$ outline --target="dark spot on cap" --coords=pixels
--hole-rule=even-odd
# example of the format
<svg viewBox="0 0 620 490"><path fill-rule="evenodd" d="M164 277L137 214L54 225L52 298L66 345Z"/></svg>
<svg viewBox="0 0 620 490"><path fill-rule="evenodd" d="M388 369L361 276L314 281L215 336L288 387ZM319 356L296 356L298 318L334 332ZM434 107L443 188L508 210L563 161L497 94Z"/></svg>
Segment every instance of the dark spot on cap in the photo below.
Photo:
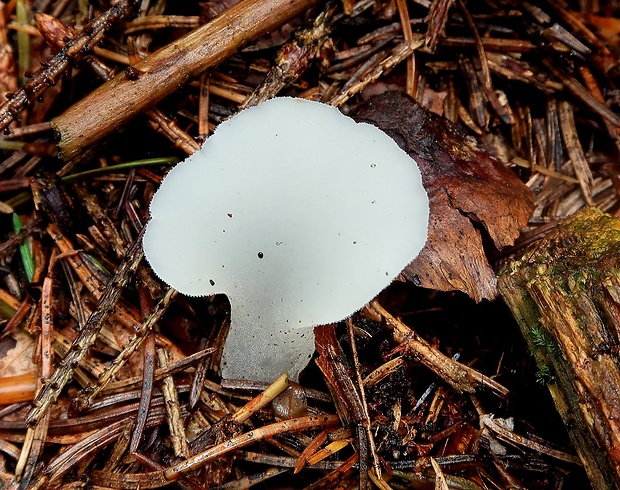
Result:
<svg viewBox="0 0 620 490"><path fill-rule="evenodd" d="M258 254L257 254L259 259L262 259L264 256L263 252L258 252Z"/></svg>
<svg viewBox="0 0 620 490"><path fill-rule="evenodd" d="M214 286L215 284L215 282L211 279L210 278L209 282L211 286Z"/></svg>

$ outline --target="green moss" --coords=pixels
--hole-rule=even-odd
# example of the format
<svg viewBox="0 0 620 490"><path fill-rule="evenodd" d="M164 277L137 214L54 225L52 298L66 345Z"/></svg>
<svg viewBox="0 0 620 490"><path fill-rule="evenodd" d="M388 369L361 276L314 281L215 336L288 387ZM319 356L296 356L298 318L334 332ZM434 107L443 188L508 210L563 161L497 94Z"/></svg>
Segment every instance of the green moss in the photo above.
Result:
<svg viewBox="0 0 620 490"><path fill-rule="evenodd" d="M543 327L539 326L531 329L529 332L529 338L531 346L536 347L543 350L542 354L554 357L561 355L561 350L552 335L547 332Z"/></svg>
<svg viewBox="0 0 620 490"><path fill-rule="evenodd" d="M602 257L608 255L617 255L620 251L620 220L610 215L605 214L595 208L585 208L566 220L563 225L568 235L574 235L576 247L573 252L589 261L597 261Z"/></svg>
<svg viewBox="0 0 620 490"><path fill-rule="evenodd" d="M555 382L556 378L552 370L549 366L542 366L538 371L535 376L536 376L536 382L540 384L545 384L543 385L549 384Z"/></svg>

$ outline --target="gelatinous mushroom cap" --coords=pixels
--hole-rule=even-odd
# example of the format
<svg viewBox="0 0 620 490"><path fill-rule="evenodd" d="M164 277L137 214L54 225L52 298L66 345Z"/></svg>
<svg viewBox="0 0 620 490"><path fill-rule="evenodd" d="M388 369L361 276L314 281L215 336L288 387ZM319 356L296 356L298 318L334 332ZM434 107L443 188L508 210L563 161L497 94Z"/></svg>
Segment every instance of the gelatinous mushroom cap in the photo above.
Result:
<svg viewBox="0 0 620 490"><path fill-rule="evenodd" d="M222 123L199 151L172 169L151 202L151 218L144 239L144 253L155 272L168 284L186 295L201 296L224 292L231 302L231 327L223 352L222 373L225 378L272 381L285 371L295 380L314 352L313 327L342 320L357 311L380 292L419 254L426 241L429 210L428 201L417 165L391 138L372 125L358 124L329 105L299 99L277 98L245 111Z"/></svg>

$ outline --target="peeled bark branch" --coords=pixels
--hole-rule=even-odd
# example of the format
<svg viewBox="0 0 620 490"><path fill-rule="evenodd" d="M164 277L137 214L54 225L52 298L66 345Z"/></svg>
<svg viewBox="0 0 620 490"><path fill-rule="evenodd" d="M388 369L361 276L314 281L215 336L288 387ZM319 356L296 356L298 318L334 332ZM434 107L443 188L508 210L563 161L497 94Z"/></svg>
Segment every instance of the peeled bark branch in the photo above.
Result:
<svg viewBox="0 0 620 490"><path fill-rule="evenodd" d="M318 0L243 0L203 26L157 51L121 73L75 104L51 122L61 137L58 146L60 158L68 160L77 155L82 148L89 147L180 87L231 56L246 44L272 31L316 4Z"/></svg>

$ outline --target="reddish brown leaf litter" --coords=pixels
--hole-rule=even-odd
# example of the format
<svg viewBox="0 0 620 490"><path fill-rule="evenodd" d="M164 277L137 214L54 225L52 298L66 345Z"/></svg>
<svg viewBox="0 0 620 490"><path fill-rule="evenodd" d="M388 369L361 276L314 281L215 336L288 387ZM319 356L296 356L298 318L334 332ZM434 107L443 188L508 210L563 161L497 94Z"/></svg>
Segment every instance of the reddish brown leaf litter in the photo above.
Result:
<svg viewBox="0 0 620 490"><path fill-rule="evenodd" d="M537 240L585 204L618 213L618 14L614 2L498 2L367 0L334 2L287 0L188 2L81 2L16 0L2 5L0 15L0 124L6 133L0 140L0 327L0 485L9 488L149 488L173 482L181 488L282 488L588 488L582 472L537 372L511 317L497 300L476 304L457 289L478 301L495 296L495 261ZM228 323L226 298L185 298L165 288L140 259L139 234L147 219L150 199L171 164L193 152L224 118L276 94L327 101L385 130L420 163L431 202L430 238L424 253L381 296L345 323L323 327L317 346L318 366L311 364L298 387L288 389L272 410L270 402L288 386L284 379L270 389L247 382L221 385L217 370ZM21 217L22 227L14 225L13 211Z"/></svg>

